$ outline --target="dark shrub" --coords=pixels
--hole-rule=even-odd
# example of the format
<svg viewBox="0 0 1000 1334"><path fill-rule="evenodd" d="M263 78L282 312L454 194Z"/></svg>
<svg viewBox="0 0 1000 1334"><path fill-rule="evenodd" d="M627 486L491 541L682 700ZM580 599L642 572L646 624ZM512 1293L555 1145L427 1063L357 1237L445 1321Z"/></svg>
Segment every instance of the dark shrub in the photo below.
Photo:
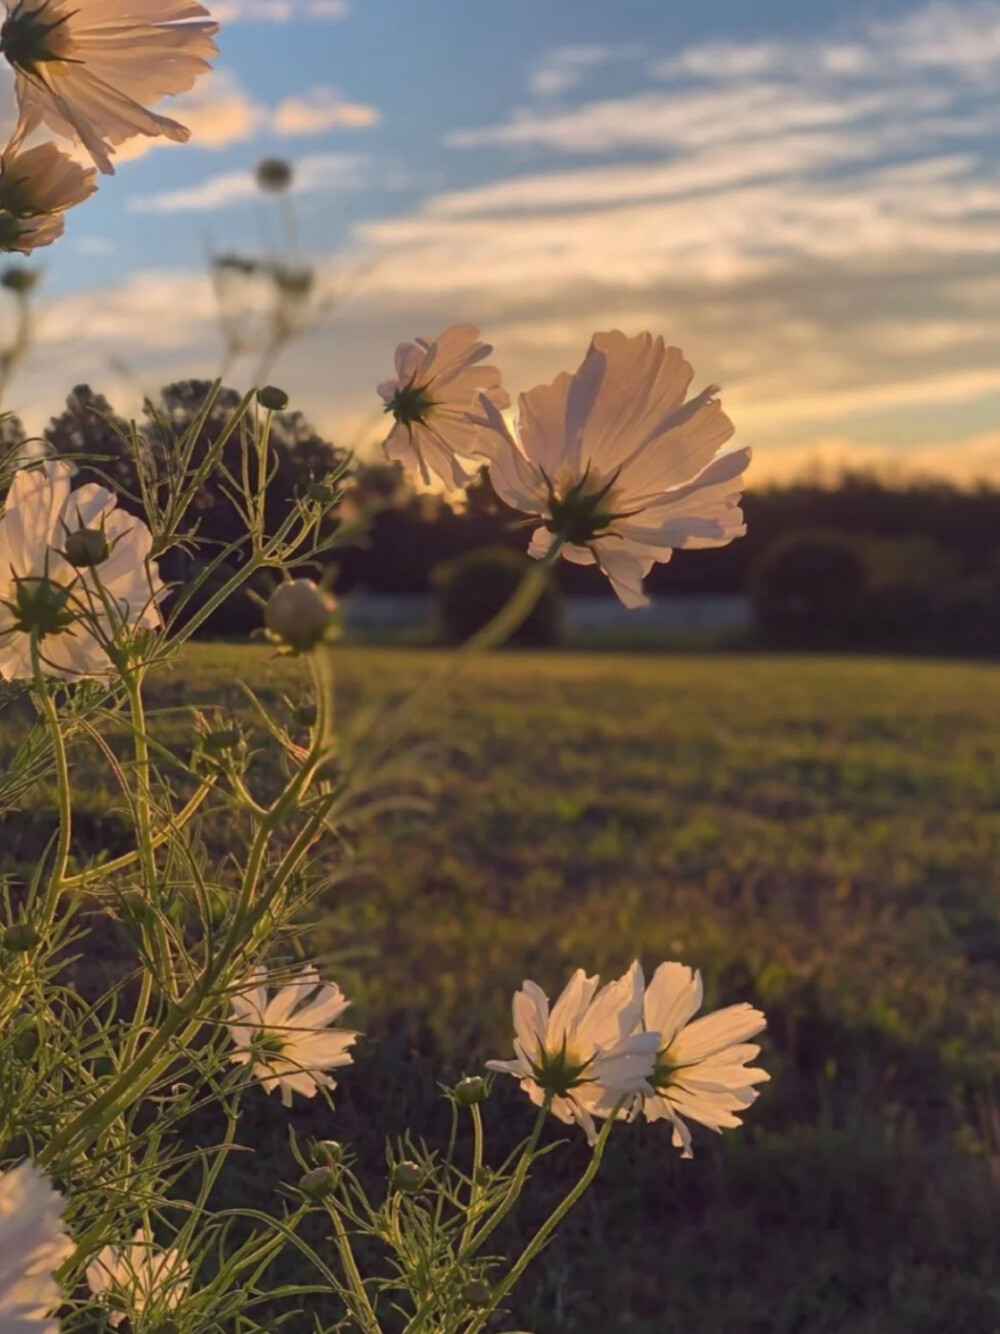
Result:
<svg viewBox="0 0 1000 1334"><path fill-rule="evenodd" d="M442 637L448 643L462 643L485 625L509 600L534 562L523 553L499 547L488 547L470 552L436 567L431 576L435 589L437 626ZM532 611L508 642L524 646L543 647L559 641L562 625L562 604L558 590L551 581Z"/></svg>
<svg viewBox="0 0 1000 1334"><path fill-rule="evenodd" d="M767 643L784 647L835 647L855 624L868 586L867 562L850 535L832 531L812 533L790 533L767 549L751 572L751 591L756 625Z"/></svg>

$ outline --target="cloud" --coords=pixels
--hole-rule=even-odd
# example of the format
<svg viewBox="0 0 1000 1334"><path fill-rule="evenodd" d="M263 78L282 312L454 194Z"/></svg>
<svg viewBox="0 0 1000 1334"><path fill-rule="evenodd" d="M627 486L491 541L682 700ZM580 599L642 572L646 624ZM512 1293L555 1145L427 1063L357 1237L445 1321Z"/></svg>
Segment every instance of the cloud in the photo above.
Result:
<svg viewBox="0 0 1000 1334"><path fill-rule="evenodd" d="M319 20L342 19L350 12L346 0L222 0L212 6L213 17L221 23L248 22L265 23L283 23L299 20Z"/></svg>
<svg viewBox="0 0 1000 1334"><path fill-rule="evenodd" d="M753 83L682 94L649 91L623 98L607 99L558 112L523 111L507 124L452 131L445 141L454 148L478 148L486 146L535 147L571 153L607 153L623 149L689 147L748 139L767 134L860 122L889 106L889 94L860 92L851 97L820 96L813 88ZM941 97L930 92L917 94L915 110L941 107Z"/></svg>
<svg viewBox="0 0 1000 1334"><path fill-rule="evenodd" d="M1000 458L991 463L1000 411L1000 186L993 167L1000 106L961 42L938 35L945 62L930 63L913 15L909 26L840 28L826 40L699 45L653 61L656 82L572 106L541 106L503 124L467 130L464 142L517 148L519 167L483 184L433 193L411 212L360 222L349 254L329 255L319 266L332 273L362 255L367 268L338 329L300 343L275 373L322 428L341 440L375 440L381 424L371 386L386 376L395 342L467 319L483 327L512 391L531 387L577 365L595 328L652 329L682 346L695 367L697 386L717 381L743 440L754 446L757 478L798 469L809 453L867 461L907 460L961 477L1000 476ZM198 280L158 276L134 285L120 301L82 295L73 309L96 306L101 330L79 355L106 358L116 341L149 364L202 373L214 326ZM249 173L223 173L193 190L175 190L130 202L134 210L168 212L225 207L255 193ZM310 158L299 188L382 183L360 158L330 153ZM920 10L956 35L972 24L988 53L994 5ZM571 92L593 77L605 57L562 61L581 75ZM537 150L562 152L554 168L526 170L524 158ZM339 95L330 90L297 98L309 111L334 105ZM69 343L46 344L65 367ZM54 338L72 310L62 306L51 327ZM596 144L617 161L584 156ZM551 80L545 97L563 95Z"/></svg>
<svg viewBox="0 0 1000 1334"><path fill-rule="evenodd" d="M259 192L253 171L239 170L213 176L197 185L143 196L133 196L125 202L130 212L162 214L219 210L243 203L258 196ZM355 154L331 153L303 157L294 163L293 192L301 194L335 189L340 191L361 189L367 182L368 177L363 158Z"/></svg>
<svg viewBox="0 0 1000 1334"><path fill-rule="evenodd" d="M526 290L562 296L584 282L606 287L640 288L647 283L683 279L708 284L777 280L803 266L892 273L902 262L926 267L951 256L975 256L988 268L1000 255L1000 185L981 180L966 157L954 155L907 167L862 167L850 173L810 178L788 169L788 159L777 158L771 180L741 179L736 165L723 157L710 172L702 159L686 173L666 167L644 190L641 177L614 172L520 178L476 192L461 192L432 199L417 215L368 223L361 238L380 255L380 282L406 272L415 291ZM548 204L528 210L511 226L509 204L548 199ZM571 215L557 205L561 197L581 203ZM581 206L587 190L593 191L588 206Z"/></svg>
<svg viewBox="0 0 1000 1334"><path fill-rule="evenodd" d="M980 113L979 123L997 128L998 114L992 77L1000 71L1000 0L968 4L932 4L891 20L870 21L844 36L798 41L771 40L742 44L714 40L649 62L650 74L667 86L565 106L519 107L504 123L456 129L446 140L455 148L502 147L578 153L603 153L694 145L762 135L770 125L775 131L847 123L877 123L880 117L907 115L925 120L972 97ZM578 87L590 72L628 48L583 47L558 48L539 64L531 87L542 98Z"/></svg>
<svg viewBox="0 0 1000 1334"><path fill-rule="evenodd" d="M318 87L300 97L287 98L275 108L270 118L270 126L275 133L284 136L309 135L337 128L365 128L378 124L380 115L377 109L367 104L345 100L332 88Z"/></svg>
<svg viewBox="0 0 1000 1334"><path fill-rule="evenodd" d="M795 177L846 162L856 162L879 155L879 143L872 137L821 132L775 135L756 144L751 154L738 144L712 145L700 153L680 156L665 162L616 165L517 176L474 188L439 195L427 203L425 212L434 217L458 217L494 213L512 214L550 210L592 209L602 205L684 196L779 177Z"/></svg>
<svg viewBox="0 0 1000 1334"><path fill-rule="evenodd" d="M93 350L103 345L130 354L133 349L162 352L184 347L191 341L193 326L215 320L215 302L208 273L156 269L137 271L120 283L93 290L86 290L43 301L35 336L41 349L73 347Z"/></svg>
<svg viewBox="0 0 1000 1334"><path fill-rule="evenodd" d="M641 54L642 48L636 45L584 44L560 47L551 50L530 70L528 82L530 90L537 96L543 98L556 98L576 87L588 73L602 66L622 61L635 61Z"/></svg>
<svg viewBox="0 0 1000 1334"><path fill-rule="evenodd" d="M190 130L189 146L210 150L220 150L253 137L268 121L268 110L254 102L240 84L234 71L218 67L209 79L197 85L192 91L173 100L169 109L171 115ZM140 159L155 149L174 146L169 139L135 136L121 144L115 151L115 163L119 164ZM66 142L61 145L74 157L89 163L89 155L77 145Z"/></svg>
<svg viewBox="0 0 1000 1334"><path fill-rule="evenodd" d="M266 112L244 91L232 70L222 69L214 72L214 76L175 103L177 116L191 131L190 143L197 147L208 149L220 149L252 137L257 131ZM145 140L150 144L157 141Z"/></svg>
<svg viewBox="0 0 1000 1334"><path fill-rule="evenodd" d="M945 479L959 485L971 486L984 481L1000 485L1000 432L993 431L965 437L945 434L932 441L903 448L897 443L873 441L861 443L847 436L819 436L770 454L764 462L763 473L755 466L754 481L787 481L806 476L833 481L846 470L866 469L890 477Z"/></svg>
<svg viewBox="0 0 1000 1334"><path fill-rule="evenodd" d="M300 97L290 97L271 107L255 102L241 85L233 71L221 67L214 72L213 77L173 103L170 112L191 131L188 146L211 151L224 149L268 133L286 137L305 137L339 129L367 128L379 124L380 112L370 105L345 99L334 87L322 86L313 88ZM116 151L115 162L122 163L139 159L155 149L172 146L168 139L137 136L124 142ZM84 150L68 145L71 155L86 163L90 161Z"/></svg>
<svg viewBox="0 0 1000 1334"><path fill-rule="evenodd" d="M934 3L893 20L873 23L870 33L904 67L948 69L978 75L1000 67L1000 3L988 2L968 5Z"/></svg>

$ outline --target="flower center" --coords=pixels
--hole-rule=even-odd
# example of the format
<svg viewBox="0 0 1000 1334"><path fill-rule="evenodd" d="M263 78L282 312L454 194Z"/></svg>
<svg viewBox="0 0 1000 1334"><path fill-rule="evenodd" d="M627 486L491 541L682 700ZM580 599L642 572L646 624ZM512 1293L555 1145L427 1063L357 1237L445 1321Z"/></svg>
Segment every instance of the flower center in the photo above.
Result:
<svg viewBox="0 0 1000 1334"><path fill-rule="evenodd" d="M35 8L29 8L25 0L12 10L0 29L0 51L14 67L30 74L34 72L39 63L63 59L67 44L65 35L58 30L74 15L70 12L48 22L43 16L46 8L45 0Z"/></svg>
<svg viewBox="0 0 1000 1334"><path fill-rule="evenodd" d="M428 386L419 386L412 383L396 390L392 398L385 406L385 412L393 415L397 422L406 425L414 423L424 424L427 414L437 404L429 395Z"/></svg>
<svg viewBox="0 0 1000 1334"><path fill-rule="evenodd" d="M591 1062L590 1058L583 1059L567 1048L565 1037L561 1046L554 1051L550 1051L540 1045L537 1061L532 1062L532 1069L535 1082L546 1092L555 1097L566 1097L573 1088L587 1082L586 1072Z"/></svg>
<svg viewBox="0 0 1000 1334"><path fill-rule="evenodd" d="M648 1078L649 1083L658 1091L663 1091L669 1088L674 1082L674 1075L680 1067L669 1057L669 1049L664 1048L658 1052L652 1074Z"/></svg>
<svg viewBox="0 0 1000 1334"><path fill-rule="evenodd" d="M575 480L568 469L562 469L552 480L543 472L547 490L548 517L544 522L544 527L570 544L584 546L608 530L613 522L627 516L627 512L614 511L614 487L617 480L617 472L606 482L591 473L589 464L583 475Z"/></svg>
<svg viewBox="0 0 1000 1334"><path fill-rule="evenodd" d="M253 1039L254 1052L256 1056L265 1060L280 1057L284 1054L286 1043L280 1034L264 1030Z"/></svg>
<svg viewBox="0 0 1000 1334"><path fill-rule="evenodd" d="M29 634L34 633L40 641L48 636L61 634L69 628L77 618L71 604L71 589L59 584L45 576L37 577L15 578L15 594L13 600L5 603L15 618L13 629Z"/></svg>

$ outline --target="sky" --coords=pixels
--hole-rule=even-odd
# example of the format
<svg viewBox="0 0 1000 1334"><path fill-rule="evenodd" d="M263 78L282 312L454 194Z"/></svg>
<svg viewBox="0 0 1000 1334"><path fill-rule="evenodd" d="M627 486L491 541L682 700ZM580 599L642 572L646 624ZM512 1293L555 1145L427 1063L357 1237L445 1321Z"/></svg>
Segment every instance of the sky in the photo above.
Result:
<svg viewBox="0 0 1000 1334"><path fill-rule="evenodd" d="M760 482L844 465L1000 480L1000 0L922 4L894 0L808 5L781 0L614 0L506 0L497 6L446 0L208 0L221 25L217 66L190 93L160 108L191 126L189 144L132 140L95 198L68 214L65 238L39 257L44 271L31 354L5 399L37 431L75 383L87 380L126 413L159 384L181 377L215 378L224 356L207 257L224 252L264 253L279 234L278 204L254 191L253 166L266 154L294 163L297 242L337 304L267 374L334 441L374 449L383 427L374 386L390 374L395 343L460 322L479 324L513 394L577 367L595 330L660 333L693 363L696 388L716 383ZM246 357L226 367L228 381L246 388L255 359Z"/></svg>

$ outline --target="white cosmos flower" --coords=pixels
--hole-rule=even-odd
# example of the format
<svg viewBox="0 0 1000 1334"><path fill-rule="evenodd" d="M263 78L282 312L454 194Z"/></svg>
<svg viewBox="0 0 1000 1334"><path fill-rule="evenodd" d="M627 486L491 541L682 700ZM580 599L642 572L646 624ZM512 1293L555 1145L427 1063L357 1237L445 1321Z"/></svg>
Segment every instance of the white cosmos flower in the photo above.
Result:
<svg viewBox="0 0 1000 1334"><path fill-rule="evenodd" d="M44 674L72 680L109 674L113 669L102 641L141 628L157 628L161 623L157 602L166 591L150 558L152 536L144 523L116 507L118 499L107 489L90 483L71 491L71 467L63 461L48 461L38 466L18 470L12 479L0 521L0 677L10 680L32 677L30 626L39 628L39 653ZM63 553L72 534L86 528L98 547L105 545L106 557L83 569L70 564Z"/></svg>
<svg viewBox="0 0 1000 1334"><path fill-rule="evenodd" d="M62 234L64 226L63 213L96 192L96 173L93 168L84 168L49 141L27 150L7 149L0 156L0 250L28 252L38 247L50 244Z"/></svg>
<svg viewBox="0 0 1000 1334"><path fill-rule="evenodd" d="M512 1000L515 1060L486 1062L489 1069L515 1076L534 1104L541 1106L547 1096L551 1097L551 1110L562 1122L581 1124L592 1144L595 1138L594 1115L608 1115L619 1099L653 1091L649 1082L659 1041L658 1034L636 1031L641 1024L643 976L637 962L623 976L598 990L599 979L578 968L551 1010L547 996L534 982L526 980Z"/></svg>
<svg viewBox="0 0 1000 1334"><path fill-rule="evenodd" d="M541 559L559 537L564 543L560 554L576 564L598 564L625 605L635 608L647 602L641 582L655 562L668 562L674 549L722 546L745 532L739 501L750 453L747 447L719 453L735 430L719 404L714 386L685 402L693 371L679 350L646 333L630 339L618 331L595 335L579 369L520 396L515 441L496 406L485 397L480 400L478 452L489 458L490 481L500 498L514 508L542 518L528 554Z"/></svg>
<svg viewBox="0 0 1000 1334"><path fill-rule="evenodd" d="M0 1175L0 1331L4 1334L58 1334L59 1324L51 1315L63 1299L52 1273L74 1252L74 1245L62 1221L64 1198L51 1187L37 1167L27 1160Z"/></svg>
<svg viewBox="0 0 1000 1334"><path fill-rule="evenodd" d="M177 1308L183 1300L190 1284L190 1267L176 1247L162 1250L154 1245L152 1235L146 1226L139 1226L131 1242L121 1247L106 1245L86 1270L86 1279L93 1295L108 1306L108 1322L116 1328L127 1316L134 1327L136 1318L148 1311L160 1316Z"/></svg>
<svg viewBox="0 0 1000 1334"><path fill-rule="evenodd" d="M236 1048L232 1061L250 1066L267 1093L280 1086L284 1106L291 1107L293 1092L312 1098L320 1086L333 1090L337 1082L324 1072L352 1063L351 1049L359 1034L349 1030L328 1028L350 1004L336 984L323 985L314 966L304 968L292 983L280 988L269 1001L264 985L267 973L259 967L251 976L249 989L231 996L236 1021L229 1025Z"/></svg>
<svg viewBox="0 0 1000 1334"><path fill-rule="evenodd" d="M746 1003L737 1004L689 1022L702 1004L703 992L701 974L677 962L665 962L658 967L645 992L644 1013L645 1028L659 1035L655 1069L650 1079L655 1095L643 1098L642 1109L647 1120L669 1119L673 1128L672 1141L686 1159L692 1157L691 1134L684 1117L719 1131L741 1125L739 1117L759 1096L754 1086L771 1078L764 1070L746 1064L758 1056L760 1047L747 1041L766 1027L765 1014Z"/></svg>
<svg viewBox="0 0 1000 1334"><path fill-rule="evenodd" d="M509 406L509 397L501 386L500 373L495 367L480 364L493 350L491 345L479 342L479 329L468 325L453 325L435 339L420 338L397 346L395 357L396 377L377 386L387 411L396 421L384 444L388 459L419 470L425 483L430 483L432 471L449 486L462 487L474 474L459 461L473 454L479 427L471 419L482 395L496 410Z"/></svg>
<svg viewBox="0 0 1000 1334"><path fill-rule="evenodd" d="M43 123L58 134L81 142L102 172L113 173L110 155L115 146L136 135L163 136L183 143L190 133L176 121L150 111L147 105L190 89L197 77L209 69L208 60L218 52L212 37L218 28L198 0L2 0L9 14L0 31L0 51L14 68L20 117L17 136L20 141Z"/></svg>

